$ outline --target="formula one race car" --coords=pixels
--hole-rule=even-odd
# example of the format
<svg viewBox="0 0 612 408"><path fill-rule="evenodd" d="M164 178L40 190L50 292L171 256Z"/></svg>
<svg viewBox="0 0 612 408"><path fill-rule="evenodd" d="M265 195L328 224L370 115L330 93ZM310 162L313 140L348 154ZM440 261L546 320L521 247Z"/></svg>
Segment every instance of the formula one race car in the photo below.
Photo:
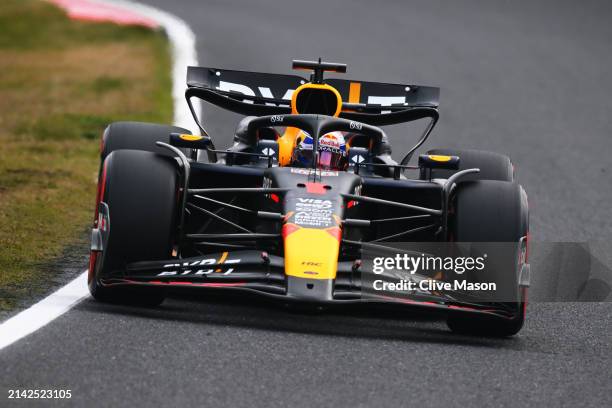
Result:
<svg viewBox="0 0 612 408"><path fill-rule="evenodd" d="M425 142L437 122L439 88L324 78L324 72L345 73L347 65L320 61L293 61L293 68L312 71L309 80L295 76L195 67L188 67L186 98L201 135L173 126L131 122L111 123L104 132L101 148L101 162L88 279L91 294L99 301L158 305L169 288L195 288L252 292L290 304L323 306L366 302L443 311L452 331L505 337L517 333L523 326L529 273L527 258L528 217L527 198L523 189L514 179L514 170L508 156L477 150L435 149L418 156L418 164L409 164L417 149ZM450 271L438 263L433 269L404 272L397 264L382 274L373 267L380 260L406 260L406 256L434 257L444 245L454 247L443 250L470 256L438 258L442 260L477 258L489 262L486 275ZM229 149L217 149L203 124L193 98L242 115ZM428 120L424 133L399 162L391 158L391 146L382 126L420 120ZM478 291L478 284L493 283L491 294ZM447 286L460 275L464 284Z"/></svg>

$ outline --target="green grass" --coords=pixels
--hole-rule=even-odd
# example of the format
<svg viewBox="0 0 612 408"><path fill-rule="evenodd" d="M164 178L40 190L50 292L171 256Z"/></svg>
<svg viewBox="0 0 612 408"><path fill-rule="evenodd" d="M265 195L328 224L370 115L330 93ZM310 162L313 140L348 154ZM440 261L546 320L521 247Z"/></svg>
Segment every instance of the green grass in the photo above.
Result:
<svg viewBox="0 0 612 408"><path fill-rule="evenodd" d="M92 221L98 166L99 137L108 122L119 120L138 120L165 123L171 122L172 112L170 62L167 41L163 33L143 28L70 21L63 12L46 2L35 0L3 0L0 9L0 149L0 311L10 309L23 298L44 289L45 283L54 280L40 265L54 261L69 246L80 245L86 248L85 233Z"/></svg>

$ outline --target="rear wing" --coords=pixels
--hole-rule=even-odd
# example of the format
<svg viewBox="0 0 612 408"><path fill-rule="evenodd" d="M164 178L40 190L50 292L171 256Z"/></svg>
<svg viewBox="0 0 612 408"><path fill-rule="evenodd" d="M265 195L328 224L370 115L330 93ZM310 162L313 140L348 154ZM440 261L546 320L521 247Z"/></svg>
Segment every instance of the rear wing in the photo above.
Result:
<svg viewBox="0 0 612 408"><path fill-rule="evenodd" d="M186 97L192 113L197 122L197 116L191 101L191 97L197 97L225 109L244 115L260 116L291 113L290 101L294 90L308 81L297 75L274 74L190 66L187 72L187 84ZM330 78L324 82L338 90L343 102L340 117L377 126L396 124L429 117L434 121L438 119L439 88L425 86L358 81Z"/></svg>

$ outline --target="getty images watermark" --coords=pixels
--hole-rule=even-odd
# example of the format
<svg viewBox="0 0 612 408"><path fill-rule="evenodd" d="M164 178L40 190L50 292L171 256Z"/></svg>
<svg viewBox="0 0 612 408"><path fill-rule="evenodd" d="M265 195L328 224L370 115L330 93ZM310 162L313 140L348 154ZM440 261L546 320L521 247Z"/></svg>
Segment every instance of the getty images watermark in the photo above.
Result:
<svg viewBox="0 0 612 408"><path fill-rule="evenodd" d="M445 257L422 254L416 256L405 254L397 254L392 257L373 257L372 262L372 272L376 275L381 275L386 272L390 272L397 277L397 273L413 275L419 274L419 279L406 278L395 281L388 281L381 279L375 279L372 283L373 289L377 291L405 291L409 292L420 291L442 291L446 290L463 291L497 291L497 284L493 282L474 282L464 279L455 279L451 281L442 281L436 278L426 278L422 276L440 275L452 272L458 275L462 275L466 272L480 272L485 270L487 254L476 257L467 256L463 257Z"/></svg>
<svg viewBox="0 0 612 408"><path fill-rule="evenodd" d="M519 286L529 287L529 302L612 302L612 253L609 241L571 242L544 242L531 240L528 254L521 242L395 242L383 248L376 246L362 250L362 262L358 268L362 295L365 299L386 297L395 298L409 298L423 296L451 295L455 299L470 301L474 300L492 302L515 302ZM524 263L528 263L530 267L524 269Z"/></svg>

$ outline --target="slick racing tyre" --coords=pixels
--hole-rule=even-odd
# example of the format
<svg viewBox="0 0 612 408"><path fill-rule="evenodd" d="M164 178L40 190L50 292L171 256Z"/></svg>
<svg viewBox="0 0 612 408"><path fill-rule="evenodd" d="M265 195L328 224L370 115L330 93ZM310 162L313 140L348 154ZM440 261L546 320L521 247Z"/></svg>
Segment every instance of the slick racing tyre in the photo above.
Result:
<svg viewBox="0 0 612 408"><path fill-rule="evenodd" d="M102 137L101 148L101 163L113 151L122 149L139 150L154 152L171 157L174 154L169 150L154 144L158 141L169 143L169 137L170 133L192 134L189 130L180 127L150 123L134 122L113 122L105 130ZM181 150L188 156L186 148Z"/></svg>
<svg viewBox="0 0 612 408"><path fill-rule="evenodd" d="M447 179L454 173L466 169L475 168L479 168L481 172L474 174L469 174L462 177L460 181L477 180L495 180L512 182L514 173L513 167L509 157L501 154L492 152L466 149L465 150L453 149L434 149L427 152L427 154L434 155L447 155L458 156L460 159L460 166L458 170L439 169L431 169L431 178L442 178Z"/></svg>
<svg viewBox="0 0 612 408"><path fill-rule="evenodd" d="M526 195L520 184L503 181L483 180L460 183L455 192L453 209L454 214L450 219L451 234L454 241L468 243L470 256L474 257L485 256L485 270L471 272L454 278L463 279L473 283L494 282L498 285L493 293L486 293L493 301L507 309L513 318L505 318L492 315L452 314L448 315L447 324L452 331L468 334L501 337L514 335L522 328L525 317L525 288L519 285L522 264L521 257L521 245L528 232L528 212Z"/></svg>
<svg viewBox="0 0 612 408"><path fill-rule="evenodd" d="M104 226L107 238L103 245L102 251L92 251L90 262L89 287L92 296L98 301L118 303L135 303L145 305L158 305L164 300L163 290L154 287L126 288L119 286L103 286L100 280L109 277L111 273L125 270L126 264L137 261L170 259L175 235L177 204L178 178L176 166L173 159L150 152L131 150L118 150L109 154L104 162L98 188L99 203L108 206L108 225Z"/></svg>

